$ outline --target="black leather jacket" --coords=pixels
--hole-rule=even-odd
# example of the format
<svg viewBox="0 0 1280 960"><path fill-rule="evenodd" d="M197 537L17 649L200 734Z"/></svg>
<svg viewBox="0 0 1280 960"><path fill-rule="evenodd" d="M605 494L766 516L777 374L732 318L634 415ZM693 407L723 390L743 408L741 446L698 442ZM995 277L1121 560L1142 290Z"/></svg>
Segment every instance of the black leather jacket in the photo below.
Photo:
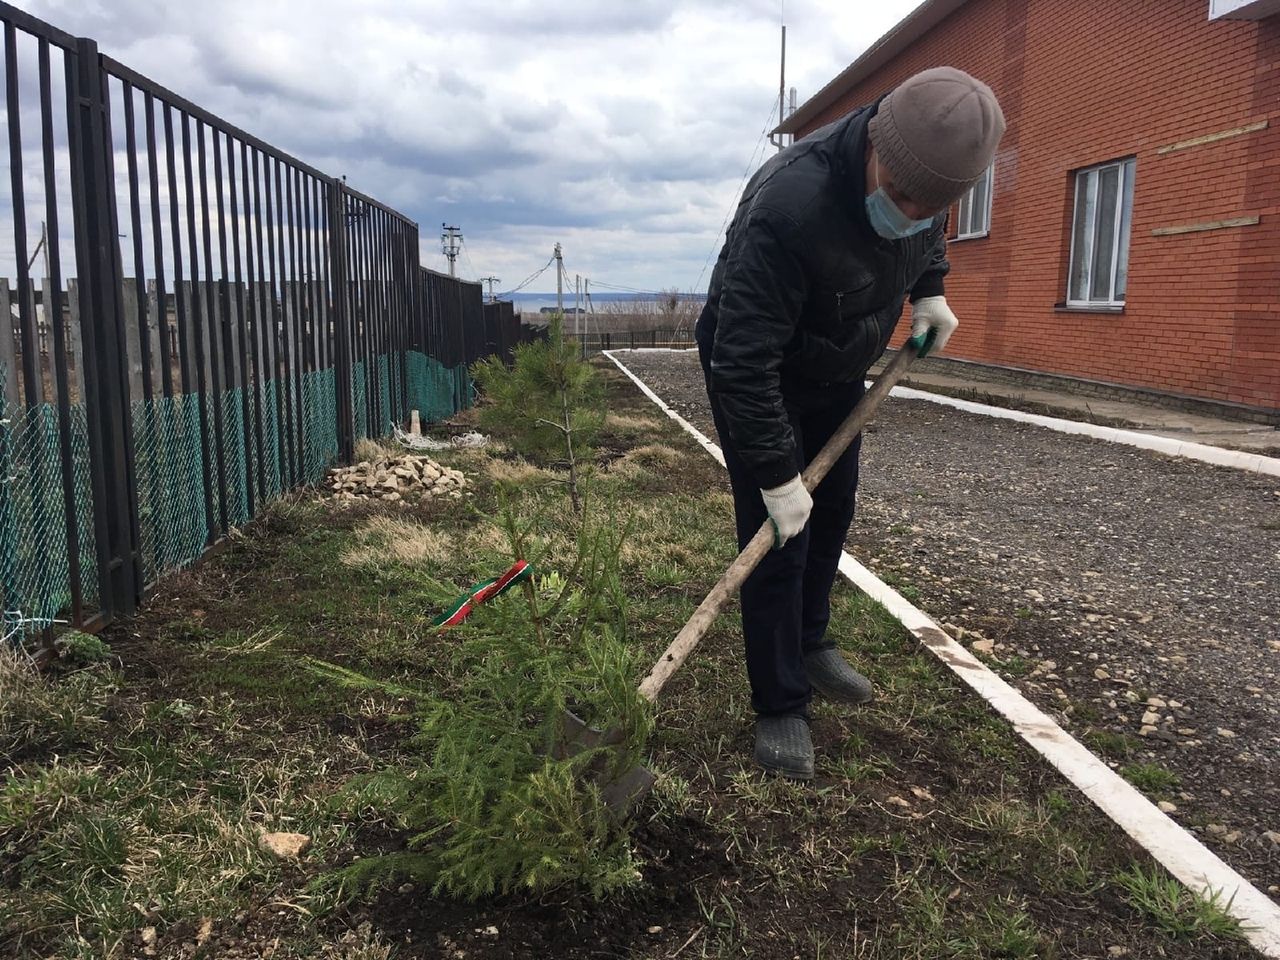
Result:
<svg viewBox="0 0 1280 960"><path fill-rule="evenodd" d="M907 300L943 294L943 278L948 270L943 215L930 228L902 241L884 241L870 227L864 206L867 123L879 104L861 109L804 137L766 163L747 184L711 278L707 302L695 328L698 344L710 357L708 388L720 404L729 425L731 442L765 489L785 482L796 473L793 437L785 409L821 405L823 392L833 384L861 379L886 348Z"/></svg>

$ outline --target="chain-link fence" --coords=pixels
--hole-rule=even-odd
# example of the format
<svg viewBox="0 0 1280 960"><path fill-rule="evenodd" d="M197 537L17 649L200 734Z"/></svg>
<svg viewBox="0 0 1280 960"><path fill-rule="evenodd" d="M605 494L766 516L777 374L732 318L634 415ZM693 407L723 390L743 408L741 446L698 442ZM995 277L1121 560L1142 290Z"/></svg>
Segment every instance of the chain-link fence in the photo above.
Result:
<svg viewBox="0 0 1280 960"><path fill-rule="evenodd" d="M97 598L97 581L93 553L93 504L89 486L88 436L84 411L78 405L72 408L67 426L73 456L69 503L61 479L59 411L47 403L28 408L3 403L0 415L0 580L5 624L19 624L24 632L46 627L56 619L68 617L75 596L92 607ZM69 549L68 531L79 531L80 550ZM0 379L9 374L0 364Z"/></svg>
<svg viewBox="0 0 1280 960"><path fill-rule="evenodd" d="M30 633L59 620L85 626L131 611L156 579L193 561L273 498L321 479L331 464L351 458L357 438L386 436L416 408L427 421L449 416L472 402L468 365L489 351L510 354L511 317L483 306L480 287L420 268L416 223L100 54L96 47L0 1L0 17L15 42L5 45L8 158L12 174L0 188L0 212L9 212L14 244L0 246L0 609L4 637Z"/></svg>

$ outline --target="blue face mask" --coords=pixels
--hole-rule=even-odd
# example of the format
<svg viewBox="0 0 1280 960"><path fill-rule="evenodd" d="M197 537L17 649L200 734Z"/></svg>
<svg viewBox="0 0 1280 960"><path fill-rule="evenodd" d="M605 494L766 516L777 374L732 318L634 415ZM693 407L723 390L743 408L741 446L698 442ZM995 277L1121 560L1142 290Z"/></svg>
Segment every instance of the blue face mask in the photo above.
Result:
<svg viewBox="0 0 1280 960"><path fill-rule="evenodd" d="M876 172L876 190L865 198L866 213L872 227L878 235L887 240L897 240L906 238L927 229L933 223L933 217L922 220L913 220L905 214L901 210L878 182L878 162L874 168Z"/></svg>

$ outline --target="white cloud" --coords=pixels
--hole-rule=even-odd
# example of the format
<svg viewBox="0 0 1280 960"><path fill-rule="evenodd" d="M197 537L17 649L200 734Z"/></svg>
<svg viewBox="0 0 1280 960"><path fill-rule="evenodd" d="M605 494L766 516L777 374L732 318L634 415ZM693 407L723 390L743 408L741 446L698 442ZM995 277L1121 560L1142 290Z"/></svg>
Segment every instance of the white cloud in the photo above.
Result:
<svg viewBox="0 0 1280 960"><path fill-rule="evenodd" d="M104 51L214 113L403 211L421 224L423 263L441 269L437 226L443 219L462 226L473 269L515 283L545 261L556 241L563 243L568 269L617 284L645 288L694 286L777 98L779 3L774 0L646 0L544 3L487 0L457 6L438 0L274 0L215 0L169 3L158 0L29 0L19 5L69 31L96 38ZM806 100L919 1L886 0L873 6L844 0L794 0L786 5L789 81Z"/></svg>

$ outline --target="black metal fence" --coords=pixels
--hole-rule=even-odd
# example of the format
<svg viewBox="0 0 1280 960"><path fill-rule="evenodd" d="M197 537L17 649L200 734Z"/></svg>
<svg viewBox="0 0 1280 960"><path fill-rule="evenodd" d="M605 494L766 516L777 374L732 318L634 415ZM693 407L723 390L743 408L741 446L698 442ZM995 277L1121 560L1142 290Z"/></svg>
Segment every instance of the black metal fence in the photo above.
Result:
<svg viewBox="0 0 1280 960"><path fill-rule="evenodd" d="M580 342L584 354L615 349L661 348L674 349L689 349L696 346L692 328L687 326L678 328L620 331L593 331L574 336Z"/></svg>
<svg viewBox="0 0 1280 960"><path fill-rule="evenodd" d="M99 52L96 46L1 2L9 179L0 199L0 285L0 581L5 637L46 629L57 619L84 626L134 609L147 586L163 573L188 563L281 492L319 479L334 461L349 460L359 437L385 435L414 408L427 420L447 416L471 402L467 365L491 350L509 354L513 335L509 312L483 306L480 287L424 270L418 264L418 226L403 215L251 135Z"/></svg>

